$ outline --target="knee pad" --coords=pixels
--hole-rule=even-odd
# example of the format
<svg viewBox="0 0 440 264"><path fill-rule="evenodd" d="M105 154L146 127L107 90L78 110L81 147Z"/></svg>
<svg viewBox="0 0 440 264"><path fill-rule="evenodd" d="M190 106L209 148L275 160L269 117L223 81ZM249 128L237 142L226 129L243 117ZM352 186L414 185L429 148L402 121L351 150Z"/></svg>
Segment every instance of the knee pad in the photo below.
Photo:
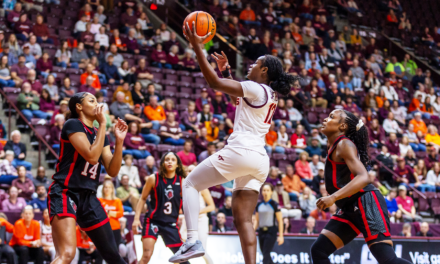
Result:
<svg viewBox="0 0 440 264"><path fill-rule="evenodd" d="M412 263L408 261L397 257L393 248L390 244L384 243L379 242L370 246L370 250L373 255L376 259L379 264L406 264Z"/></svg>
<svg viewBox="0 0 440 264"><path fill-rule="evenodd" d="M336 251L336 248L329 238L324 235L320 234L318 238L313 244L311 248L311 254L313 262L314 263L330 263L329 259L328 258L332 253Z"/></svg>

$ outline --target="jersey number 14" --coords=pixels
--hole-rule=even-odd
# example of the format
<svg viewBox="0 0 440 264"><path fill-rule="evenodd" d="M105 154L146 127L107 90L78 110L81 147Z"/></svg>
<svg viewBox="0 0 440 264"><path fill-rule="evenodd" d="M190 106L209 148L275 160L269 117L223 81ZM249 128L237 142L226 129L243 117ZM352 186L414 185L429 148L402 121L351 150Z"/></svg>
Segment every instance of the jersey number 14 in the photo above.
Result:
<svg viewBox="0 0 440 264"><path fill-rule="evenodd" d="M85 166L81 174L82 175L87 177L89 172L90 174L90 178L92 179L96 179L97 171L99 163L98 163L94 165L89 169L89 162L86 162ZM88 173L87 171L88 170Z"/></svg>
<svg viewBox="0 0 440 264"><path fill-rule="evenodd" d="M276 104L274 103L272 103L269 107L269 108L268 112L264 121L265 124L271 124L272 119L276 108Z"/></svg>

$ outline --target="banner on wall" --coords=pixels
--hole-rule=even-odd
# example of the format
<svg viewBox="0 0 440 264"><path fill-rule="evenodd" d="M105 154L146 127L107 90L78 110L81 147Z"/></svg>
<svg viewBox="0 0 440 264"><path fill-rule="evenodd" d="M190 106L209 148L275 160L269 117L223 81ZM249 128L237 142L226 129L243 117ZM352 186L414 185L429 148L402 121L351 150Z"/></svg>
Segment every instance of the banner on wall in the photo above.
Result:
<svg viewBox="0 0 440 264"><path fill-rule="evenodd" d="M402 240L394 239L394 249L397 256L405 259L414 264L440 264L440 241L432 240L430 241L422 239L418 240ZM212 264L226 264L245 263L243 256L239 239L237 235L209 235L208 240L207 253L212 261ZM279 246L276 244L271 254L272 259L274 263L311 264L310 248L317 237L285 237L285 241L283 245ZM335 252L330 258L331 264L377 264L377 262L369 250L367 245L362 238L357 238L345 247ZM168 258L172 256L171 251L164 246L162 240L158 239L153 255L152 259L150 263L167 263ZM204 259L200 258L191 261L191 264L206 264ZM257 259L257 263L262 264L262 256L258 245ZM142 244L139 251L136 245L139 260L142 250ZM140 241L140 238L135 240Z"/></svg>

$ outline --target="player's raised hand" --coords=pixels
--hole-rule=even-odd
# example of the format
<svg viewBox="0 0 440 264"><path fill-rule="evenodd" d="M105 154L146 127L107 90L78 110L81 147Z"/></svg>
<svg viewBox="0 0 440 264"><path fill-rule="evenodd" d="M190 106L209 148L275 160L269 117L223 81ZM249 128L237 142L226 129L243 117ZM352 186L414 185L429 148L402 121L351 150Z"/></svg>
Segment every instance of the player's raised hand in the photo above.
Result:
<svg viewBox="0 0 440 264"><path fill-rule="evenodd" d="M117 122L115 126L115 136L117 140L124 140L126 136L128 130L128 126L125 121L121 120L123 119L118 118Z"/></svg>
<svg viewBox="0 0 440 264"><path fill-rule="evenodd" d="M223 51L220 52L222 53L221 55L215 52L214 54L211 54L211 56L216 62L220 71L224 71L228 69L230 69L230 65L229 65L227 57Z"/></svg>
<svg viewBox="0 0 440 264"><path fill-rule="evenodd" d="M133 223L132 224L132 230L134 235L135 235L139 233L139 230L142 230L142 225L139 219L134 219Z"/></svg>
<svg viewBox="0 0 440 264"><path fill-rule="evenodd" d="M210 32L204 36L199 36L197 35L195 22L193 20L192 27L192 31L191 29L188 22L183 27L184 35L189 42L194 46L198 45L203 43L205 39L207 39L211 34L211 32Z"/></svg>
<svg viewBox="0 0 440 264"><path fill-rule="evenodd" d="M104 105L103 104L99 104L95 109L95 113L96 119L100 126L103 125L105 126L106 122L106 119L103 108Z"/></svg>

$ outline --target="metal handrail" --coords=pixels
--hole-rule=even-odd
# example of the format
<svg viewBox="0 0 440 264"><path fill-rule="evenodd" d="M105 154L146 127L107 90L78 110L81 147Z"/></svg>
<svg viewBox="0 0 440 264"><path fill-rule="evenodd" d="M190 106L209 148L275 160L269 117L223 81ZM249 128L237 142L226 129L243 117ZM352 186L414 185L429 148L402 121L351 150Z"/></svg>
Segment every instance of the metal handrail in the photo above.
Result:
<svg viewBox="0 0 440 264"><path fill-rule="evenodd" d="M379 166L383 166L389 173L391 173L394 179L397 179L402 178L399 175L387 167L381 162L376 158L373 158L373 159ZM409 185L408 186L411 190L415 192L424 199L427 199L426 195L421 192L414 187Z"/></svg>
<svg viewBox="0 0 440 264"><path fill-rule="evenodd" d="M41 151L42 151L41 147L43 146L41 144L42 142L49 151L57 160L59 157L58 155L41 135L39 135L34 127L26 118L18 108L8 97L5 92L1 89L0 88L0 93L3 97L8 103L9 107L8 126L8 131L10 132L11 128L11 106L25 122L30 128L34 133L40 143L38 147L38 166L42 165L41 164ZM8 139L10 139L10 133L8 135Z"/></svg>

